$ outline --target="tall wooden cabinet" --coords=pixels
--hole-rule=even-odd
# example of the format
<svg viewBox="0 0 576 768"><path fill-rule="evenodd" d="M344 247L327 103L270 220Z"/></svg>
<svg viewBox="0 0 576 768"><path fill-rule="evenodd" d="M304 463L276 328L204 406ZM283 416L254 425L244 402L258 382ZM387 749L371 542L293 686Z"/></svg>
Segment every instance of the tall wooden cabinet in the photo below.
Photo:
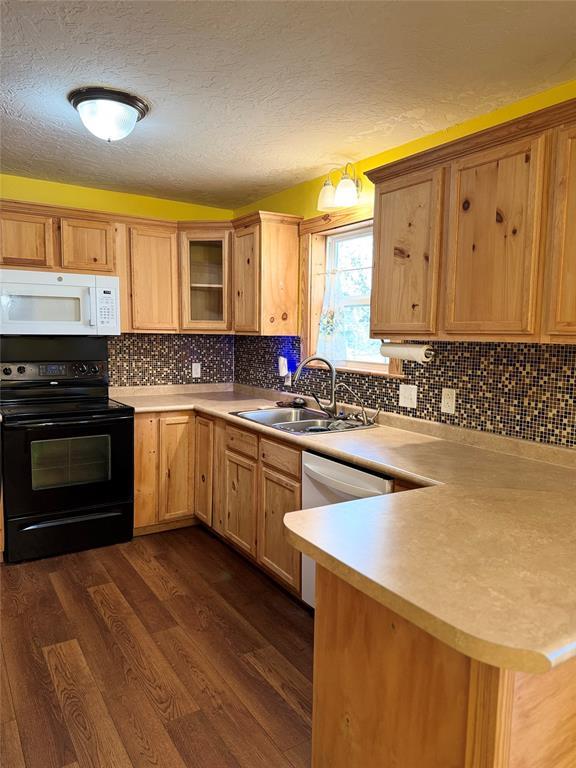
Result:
<svg viewBox="0 0 576 768"><path fill-rule="evenodd" d="M265 212L258 212L233 221L234 231L233 262L233 312L235 332L259 335L294 335L298 333L299 259L299 217Z"/></svg>
<svg viewBox="0 0 576 768"><path fill-rule="evenodd" d="M536 329L536 317L541 224L543 206L544 136L540 135L476 153L453 162L451 166L451 181L447 249L445 330L449 332L499 334L533 334Z"/></svg>
<svg viewBox="0 0 576 768"><path fill-rule="evenodd" d="M131 309L133 329L141 331L168 332L178 331L179 325L179 291L177 241L176 229L147 226L131 226L130 230L129 245L129 273L131 288Z"/></svg>
<svg viewBox="0 0 576 768"><path fill-rule="evenodd" d="M557 162L553 187L554 193L552 214L550 226L551 230L549 300L546 310L545 330L553 338L563 341L576 341L576 120L560 128L557 133Z"/></svg>
<svg viewBox="0 0 576 768"><path fill-rule="evenodd" d="M375 199L374 222L374 247L376 256L373 267L371 313L371 332L375 336L409 332L435 332L437 325L437 302L442 226L444 168L438 168L420 173L410 174L378 185Z"/></svg>
<svg viewBox="0 0 576 768"><path fill-rule="evenodd" d="M134 525L135 529L167 523L184 518L192 518L194 507L193 469L194 465L194 414L190 410L181 412L143 413L135 414L135 478Z"/></svg>

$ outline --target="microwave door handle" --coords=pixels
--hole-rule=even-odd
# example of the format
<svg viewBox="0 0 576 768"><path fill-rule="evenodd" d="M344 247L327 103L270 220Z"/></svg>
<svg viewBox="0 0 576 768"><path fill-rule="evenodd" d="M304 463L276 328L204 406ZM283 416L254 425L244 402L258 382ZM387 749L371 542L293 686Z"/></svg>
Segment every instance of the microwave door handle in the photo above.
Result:
<svg viewBox="0 0 576 768"><path fill-rule="evenodd" d="M95 286L90 286L88 289L88 295L89 317L89 321L88 323L90 327L97 327L97 291Z"/></svg>

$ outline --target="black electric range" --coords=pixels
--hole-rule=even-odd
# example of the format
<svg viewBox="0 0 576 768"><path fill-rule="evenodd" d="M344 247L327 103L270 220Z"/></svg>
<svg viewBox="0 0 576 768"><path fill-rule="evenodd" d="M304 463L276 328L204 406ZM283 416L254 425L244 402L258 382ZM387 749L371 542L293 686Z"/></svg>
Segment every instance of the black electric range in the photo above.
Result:
<svg viewBox="0 0 576 768"><path fill-rule="evenodd" d="M1 337L0 396L2 463L6 563L65 553L131 539L133 527L133 452L134 416L132 408L108 398L107 344L105 339L88 337Z"/></svg>

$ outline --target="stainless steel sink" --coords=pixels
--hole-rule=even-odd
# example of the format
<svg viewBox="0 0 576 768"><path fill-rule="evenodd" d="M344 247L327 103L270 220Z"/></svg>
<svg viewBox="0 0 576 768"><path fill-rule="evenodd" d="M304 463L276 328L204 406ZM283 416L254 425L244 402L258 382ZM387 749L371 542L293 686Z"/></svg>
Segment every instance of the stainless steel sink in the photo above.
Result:
<svg viewBox="0 0 576 768"><path fill-rule="evenodd" d="M335 433L353 430L371 428L374 424L365 424L361 421L355 420L347 420L327 418L321 418L317 419L305 419L294 422L278 423L272 425L277 429L294 433L314 434L319 433Z"/></svg>
<svg viewBox="0 0 576 768"><path fill-rule="evenodd" d="M314 409L302 408L292 408L275 407L254 410L235 412L232 414L251 421L270 426L274 426L280 423L289 424L305 420L320 419L325 419L326 415L322 412Z"/></svg>

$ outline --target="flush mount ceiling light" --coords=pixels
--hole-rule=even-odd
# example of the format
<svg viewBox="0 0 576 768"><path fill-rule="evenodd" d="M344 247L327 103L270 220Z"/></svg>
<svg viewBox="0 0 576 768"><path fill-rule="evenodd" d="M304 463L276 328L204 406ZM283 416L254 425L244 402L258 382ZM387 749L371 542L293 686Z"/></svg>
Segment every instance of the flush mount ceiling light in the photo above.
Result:
<svg viewBox="0 0 576 768"><path fill-rule="evenodd" d="M342 174L341 178L336 187L334 187L330 175L332 171L329 172L319 194L317 205L317 210L322 211L327 211L354 206L358 203L361 186L361 181L356 175L354 167L351 163L347 163ZM351 174L347 172L349 167L351 170Z"/></svg>
<svg viewBox="0 0 576 768"><path fill-rule="evenodd" d="M84 87L73 91L68 94L68 101L77 110L84 125L91 133L99 138L109 142L116 141L124 138L132 132L137 122L145 117L149 111L149 107L143 99L125 92L101 87Z"/></svg>

